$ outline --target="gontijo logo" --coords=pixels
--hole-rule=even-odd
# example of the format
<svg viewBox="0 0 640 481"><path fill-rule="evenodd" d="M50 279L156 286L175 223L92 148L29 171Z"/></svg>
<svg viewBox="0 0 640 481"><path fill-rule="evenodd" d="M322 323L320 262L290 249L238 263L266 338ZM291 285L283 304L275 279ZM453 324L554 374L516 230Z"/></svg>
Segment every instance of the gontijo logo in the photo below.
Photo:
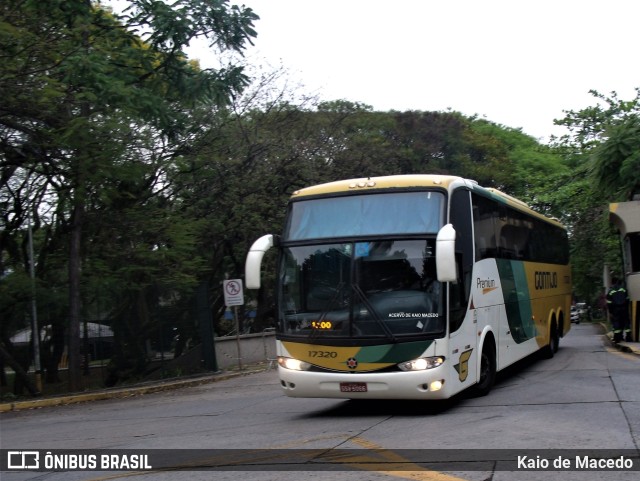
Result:
<svg viewBox="0 0 640 481"><path fill-rule="evenodd" d="M558 272L551 272L535 271L534 276L535 289L538 290L549 289L553 289L558 287Z"/></svg>

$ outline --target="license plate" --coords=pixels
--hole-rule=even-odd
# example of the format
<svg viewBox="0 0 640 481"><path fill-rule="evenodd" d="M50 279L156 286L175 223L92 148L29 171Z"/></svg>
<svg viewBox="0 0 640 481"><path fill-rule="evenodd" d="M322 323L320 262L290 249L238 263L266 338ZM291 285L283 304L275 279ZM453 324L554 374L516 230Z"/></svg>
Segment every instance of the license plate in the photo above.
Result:
<svg viewBox="0 0 640 481"><path fill-rule="evenodd" d="M367 384L363 382L344 382L340 384L340 391L349 393L358 392L367 392Z"/></svg>

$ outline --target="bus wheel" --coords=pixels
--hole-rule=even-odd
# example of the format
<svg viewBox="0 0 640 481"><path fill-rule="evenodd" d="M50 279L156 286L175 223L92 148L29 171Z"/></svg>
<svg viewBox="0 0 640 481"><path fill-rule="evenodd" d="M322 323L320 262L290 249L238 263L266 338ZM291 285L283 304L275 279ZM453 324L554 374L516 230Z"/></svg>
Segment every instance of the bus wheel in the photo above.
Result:
<svg viewBox="0 0 640 481"><path fill-rule="evenodd" d="M473 394L476 396L484 396L489 393L494 383L496 375L496 356L495 345L490 339L486 339L483 348L480 360L480 375L477 383L473 388Z"/></svg>
<svg viewBox="0 0 640 481"><path fill-rule="evenodd" d="M559 345L559 334L554 320L551 325L550 332L550 336L548 345L543 348L542 354L545 359L549 359L553 358L555 353L558 351Z"/></svg>

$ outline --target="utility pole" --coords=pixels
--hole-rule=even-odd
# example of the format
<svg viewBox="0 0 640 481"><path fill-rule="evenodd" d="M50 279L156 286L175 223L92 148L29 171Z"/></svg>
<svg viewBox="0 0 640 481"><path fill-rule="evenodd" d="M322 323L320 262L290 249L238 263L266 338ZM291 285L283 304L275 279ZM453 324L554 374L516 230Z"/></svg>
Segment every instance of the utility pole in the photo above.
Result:
<svg viewBox="0 0 640 481"><path fill-rule="evenodd" d="M31 221L31 211L29 207L27 210L28 228L28 244L29 254L30 274L32 290L31 302L32 314L31 320L33 347L33 352L36 389L40 392L42 392L42 378L40 352L40 335L37 318L36 282L35 277L35 269L32 228Z"/></svg>

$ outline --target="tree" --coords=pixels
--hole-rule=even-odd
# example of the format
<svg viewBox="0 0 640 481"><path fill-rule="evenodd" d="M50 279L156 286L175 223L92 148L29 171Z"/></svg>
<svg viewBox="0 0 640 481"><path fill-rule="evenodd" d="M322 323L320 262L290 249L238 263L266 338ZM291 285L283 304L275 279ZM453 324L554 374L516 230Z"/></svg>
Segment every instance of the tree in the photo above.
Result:
<svg viewBox="0 0 640 481"><path fill-rule="evenodd" d="M235 278L244 276L244 258L257 232L277 232L280 228L287 199L292 191L306 184L310 178L317 178L322 169L317 167L314 157L320 143L316 141L321 134L307 111L314 105L315 98L299 97L280 81L287 72L278 69L268 72L256 72L253 83L224 110L215 112L198 111L206 120L203 134L177 162L169 177L172 201L182 215L197 222L196 234L199 250L207 264L201 278L214 287L212 302L215 319L225 311L220 283L226 277ZM271 326L268 319L274 315L261 309L267 304L261 302L255 328ZM198 336L192 327L182 324L181 339Z"/></svg>
<svg viewBox="0 0 640 481"><path fill-rule="evenodd" d="M206 37L219 52L230 51L240 52L255 34L252 22L258 18L250 9L229 5L226 0L178 0L170 5L163 2L133 1L123 14L115 15L88 1L72 2L61 0L28 1L8 0L1 7L0 40L4 54L0 75L0 85L6 100L0 113L0 136L2 173L0 188L11 201L14 214L7 216L5 228L14 233L24 225L25 208L38 213L44 198L55 205L54 211L69 242L69 343L70 389L80 388L79 326L81 315L81 263L87 243L83 236L87 229L87 211L115 192L123 190L129 194L143 191L142 203L157 192L158 165L154 160L167 160L146 151L144 157L133 159L127 154L132 143L144 144L150 139L172 145L174 153L188 141L191 124L190 109L200 103L223 105L248 82L241 68L233 65L218 69L202 70L188 60L183 50L195 37ZM121 188L132 183L138 186L131 189ZM36 186L26 196L27 186ZM144 174L142 179L134 177L139 172ZM28 179L21 183L17 177Z"/></svg>
<svg viewBox="0 0 640 481"><path fill-rule="evenodd" d="M634 194L640 194L640 108L637 116L630 116L610 126L605 132L603 142L594 148L591 167L593 176L602 192L612 200L631 200Z"/></svg>
<svg viewBox="0 0 640 481"><path fill-rule="evenodd" d="M577 111L565 111L565 117L554 122L568 128L569 133L558 139L553 140L552 147L565 158L572 171L556 189L549 191L548 196L561 210L558 215L569 226L571 238L574 285L577 294L580 298L593 301L601 289L603 264L620 265L621 261L617 237L609 225L607 204L615 200L625 200L638 190L640 161L638 154L640 147L638 120L640 113L640 89L636 89L636 97L629 101L620 100L614 91L607 97L595 91L591 92L597 101L596 105Z"/></svg>
<svg viewBox="0 0 640 481"><path fill-rule="evenodd" d="M631 117L636 117L640 108L640 88L636 88L636 98L626 101L619 99L616 92L611 92L609 97L594 90L589 91L597 101L596 105L577 111L572 110L564 111L565 116L554 121L555 125L564 126L570 131L559 138L553 138L551 143L555 147L561 149L567 157L577 156L579 164L582 156L590 151L601 143L606 131L614 124L622 122Z"/></svg>

